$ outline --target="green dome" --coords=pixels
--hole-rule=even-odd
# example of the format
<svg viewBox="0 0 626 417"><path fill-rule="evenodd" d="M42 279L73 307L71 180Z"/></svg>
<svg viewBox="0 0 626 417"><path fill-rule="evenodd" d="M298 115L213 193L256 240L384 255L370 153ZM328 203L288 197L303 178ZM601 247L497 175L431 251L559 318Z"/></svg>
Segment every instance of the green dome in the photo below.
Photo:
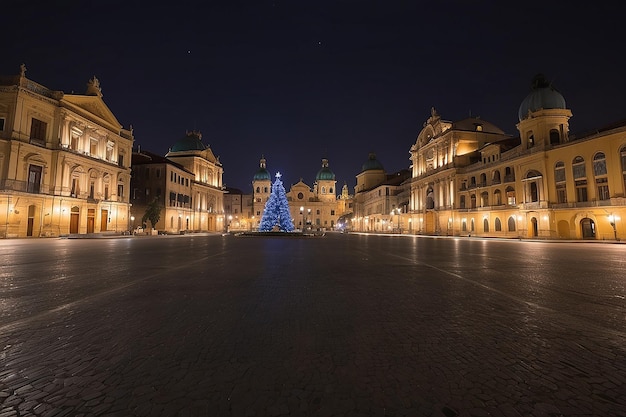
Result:
<svg viewBox="0 0 626 417"><path fill-rule="evenodd" d="M177 141L170 149L170 152L189 151L202 151L208 148L201 140L201 133L195 132L187 132L186 136Z"/></svg>
<svg viewBox="0 0 626 417"><path fill-rule="evenodd" d="M532 90L520 105L518 113L518 117L520 121L528 117L528 112L534 112L541 109L566 109L566 104L564 98L546 79L543 74L538 74L533 78L532 85Z"/></svg>
<svg viewBox="0 0 626 417"><path fill-rule="evenodd" d="M264 168L260 168L254 176L253 178L255 181L258 180L271 180L271 177L269 172Z"/></svg>
<svg viewBox="0 0 626 417"><path fill-rule="evenodd" d="M383 170L384 172L384 168L382 165L376 158L376 157L375 153L371 153L370 152L368 161L365 162L362 166L362 171L375 170Z"/></svg>
<svg viewBox="0 0 626 417"><path fill-rule="evenodd" d="M316 176L316 180L329 180L334 181L335 179L335 175L332 170L328 167L328 160L323 158L322 163L322 167L318 172Z"/></svg>

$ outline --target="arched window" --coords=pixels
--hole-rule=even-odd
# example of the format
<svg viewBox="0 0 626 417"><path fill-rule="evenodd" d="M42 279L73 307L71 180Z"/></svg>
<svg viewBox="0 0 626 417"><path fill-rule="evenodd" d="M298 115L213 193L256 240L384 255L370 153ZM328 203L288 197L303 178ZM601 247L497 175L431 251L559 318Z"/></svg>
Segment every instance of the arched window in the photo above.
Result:
<svg viewBox="0 0 626 417"><path fill-rule="evenodd" d="M489 205L489 195L487 191L481 193L481 207L488 207Z"/></svg>
<svg viewBox="0 0 626 417"><path fill-rule="evenodd" d="M473 193L470 197L470 207L471 209L475 209L476 207L476 195L474 194Z"/></svg>
<svg viewBox="0 0 626 417"><path fill-rule="evenodd" d="M260 193L260 187L257 186L256 188L256 192L259 193Z"/></svg>
<svg viewBox="0 0 626 417"><path fill-rule="evenodd" d="M532 170L528 172L526 178L528 183L528 187L526 191L528 194L526 197L526 202L537 202L540 200L539 191L539 185L542 178L542 174L537 171Z"/></svg>
<svg viewBox="0 0 626 417"><path fill-rule="evenodd" d="M534 135L532 131L529 131L527 134L527 148L530 148L534 146Z"/></svg>
<svg viewBox="0 0 626 417"><path fill-rule="evenodd" d="M493 204L496 206L502 205L502 202L501 191L497 189L498 190L495 190L493 195L494 199L494 200Z"/></svg>
<svg viewBox="0 0 626 417"><path fill-rule="evenodd" d="M485 218L483 221L483 226L484 232L489 232L489 224L488 219Z"/></svg>
<svg viewBox="0 0 626 417"><path fill-rule="evenodd" d="M496 170L493 172L492 178L492 182L493 184L497 184L501 183L500 171Z"/></svg>
<svg viewBox="0 0 626 417"><path fill-rule="evenodd" d="M599 152L594 155L593 162L594 173L596 186L597 196L597 200L609 200L610 196L608 184L607 171L606 160L604 152Z"/></svg>
<svg viewBox="0 0 626 417"><path fill-rule="evenodd" d="M502 231L502 227L500 219L497 216L495 219L495 231Z"/></svg>
<svg viewBox="0 0 626 417"><path fill-rule="evenodd" d="M326 188L324 185L322 188L322 194L325 194L326 192Z"/></svg>
<svg viewBox="0 0 626 417"><path fill-rule="evenodd" d="M555 164L555 179L557 198L557 203L567 203L566 181L565 170L565 166L564 162L560 161Z"/></svg>
<svg viewBox="0 0 626 417"><path fill-rule="evenodd" d="M515 231L516 229L516 224L515 219L512 215L508 220L508 231Z"/></svg>
<svg viewBox="0 0 626 417"><path fill-rule="evenodd" d="M470 224L471 222L470 227L472 232L476 231L475 230L475 225L474 220L472 217Z"/></svg>
<svg viewBox="0 0 626 417"><path fill-rule="evenodd" d="M478 184L482 187L486 186L487 184L486 178L486 174L484 173L483 172L480 176L480 184Z"/></svg>
<svg viewBox="0 0 626 417"><path fill-rule="evenodd" d="M335 192L333 191L333 187L330 187L329 189L329 193L333 194L331 193Z"/></svg>
<svg viewBox="0 0 626 417"><path fill-rule="evenodd" d="M516 203L516 197L514 188L509 186L509 187L506 188L507 204L510 205L515 205Z"/></svg>
<svg viewBox="0 0 626 417"><path fill-rule="evenodd" d="M515 175L514 170L510 167L506 167L505 170L505 182L514 182L515 180Z"/></svg>
<svg viewBox="0 0 626 417"><path fill-rule="evenodd" d="M466 200L465 195L461 195L463 196L460 196L460 209L465 209L466 204Z"/></svg>
<svg viewBox="0 0 626 417"><path fill-rule="evenodd" d="M558 130L556 129L551 129L549 133L550 143L552 145L556 145L560 143L560 134Z"/></svg>
<svg viewBox="0 0 626 417"><path fill-rule="evenodd" d="M463 232L467 231L467 224L465 219L463 219L462 222L462 231L465 231Z"/></svg>
<svg viewBox="0 0 626 417"><path fill-rule="evenodd" d="M575 185L577 202L584 202L588 201L587 190L587 181L585 163L584 159L580 155L574 158L572 165L573 174Z"/></svg>

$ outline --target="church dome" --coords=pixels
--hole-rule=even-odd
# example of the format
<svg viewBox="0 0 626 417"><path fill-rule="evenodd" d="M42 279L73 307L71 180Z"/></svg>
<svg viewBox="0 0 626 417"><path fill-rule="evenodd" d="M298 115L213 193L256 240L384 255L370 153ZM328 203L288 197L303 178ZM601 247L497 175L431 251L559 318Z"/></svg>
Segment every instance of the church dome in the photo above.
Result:
<svg viewBox="0 0 626 417"><path fill-rule="evenodd" d="M253 178L254 181L265 180L270 180L271 182L271 176L267 169L266 168L266 161L264 157L262 157L260 161L260 167L258 171L255 174Z"/></svg>
<svg viewBox="0 0 626 417"><path fill-rule="evenodd" d="M323 158L322 163L322 167L318 172L316 176L316 180L329 180L334 181L335 179L335 175L332 170L328 167L328 160Z"/></svg>
<svg viewBox="0 0 626 417"><path fill-rule="evenodd" d="M170 148L170 152L189 151L202 151L208 148L201 140L202 135L198 132L192 131L194 132L187 132L185 137L180 139Z"/></svg>
<svg viewBox="0 0 626 417"><path fill-rule="evenodd" d="M369 156L368 161L365 162L362 166L362 171L375 170L381 170L385 171L383 166L376 158L376 157L375 153L370 153Z"/></svg>
<svg viewBox="0 0 626 417"><path fill-rule="evenodd" d="M566 105L564 97L553 87L551 83L547 81L543 74L538 74L533 78L532 85L532 90L520 105L518 113L518 117L520 121L527 118L529 112L534 112L541 109L565 109Z"/></svg>

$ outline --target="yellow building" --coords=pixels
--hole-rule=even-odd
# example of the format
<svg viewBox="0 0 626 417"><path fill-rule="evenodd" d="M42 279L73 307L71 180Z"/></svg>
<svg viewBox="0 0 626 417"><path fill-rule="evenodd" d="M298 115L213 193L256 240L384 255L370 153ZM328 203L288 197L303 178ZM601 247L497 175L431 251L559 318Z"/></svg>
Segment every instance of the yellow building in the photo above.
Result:
<svg viewBox="0 0 626 417"><path fill-rule="evenodd" d="M350 221L349 229L354 231L386 233L404 233L411 232L411 225L406 216L409 197L409 181L412 173L407 169L390 174L386 173L382 164L376 157L375 153L371 152L367 160L362 166L361 172L356 177L355 195L352 200L354 209Z"/></svg>
<svg viewBox="0 0 626 417"><path fill-rule="evenodd" d="M96 233L122 233L130 228L129 204L130 170L133 136L131 130L124 129L104 102L99 82L95 77L89 80L85 94L80 95L51 90L27 78L26 68L23 64L19 75L0 78L0 219L0 237L33 237Z"/></svg>
<svg viewBox="0 0 626 417"><path fill-rule="evenodd" d="M569 120L573 113L566 106L563 96L539 74L533 81L531 91L521 104L518 113L518 137L509 136L492 124L479 118L469 118L454 123L443 121L434 109L411 149L412 173L408 219L417 233L501 237L614 240L626 238L626 123L621 123L576 138L569 133Z"/></svg>
<svg viewBox="0 0 626 417"><path fill-rule="evenodd" d="M327 231L335 229L338 219L344 214L347 207L346 198L337 197L336 182L335 174L329 167L328 159L323 158L320 170L316 174L315 181L312 188L301 180L292 186L286 193L290 211L295 228L299 230ZM255 229L262 217L265 205L270 196L272 183L270 174L267 168L265 158L261 158L260 167L253 177L253 212L256 219ZM347 195L347 185L341 195Z"/></svg>
<svg viewBox="0 0 626 417"><path fill-rule="evenodd" d="M149 204L155 199L161 208L160 219L155 228L159 232L176 234L194 231L211 232L222 231L225 227L225 222L222 180L223 172L222 165L209 146L202 142L202 135L198 132L192 131L176 142L164 157L145 151L139 151L133 154L133 172L132 185L133 191L131 212L136 226L142 226L141 220Z"/></svg>

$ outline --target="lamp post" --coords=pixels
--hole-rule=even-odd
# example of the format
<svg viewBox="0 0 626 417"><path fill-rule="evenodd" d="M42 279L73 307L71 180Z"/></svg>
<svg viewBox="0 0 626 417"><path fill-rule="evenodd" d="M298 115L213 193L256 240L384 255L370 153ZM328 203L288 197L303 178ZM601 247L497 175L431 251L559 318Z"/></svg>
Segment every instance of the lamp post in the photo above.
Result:
<svg viewBox="0 0 626 417"><path fill-rule="evenodd" d="M611 214L607 217L609 217L609 221L611 226L612 226L614 234L614 238L616 241L620 239L617 238L616 223L616 219L617 221L618 217L613 215L614 214Z"/></svg>
<svg viewBox="0 0 626 417"><path fill-rule="evenodd" d="M232 217L233 219L232 215L229 215L228 217L227 232L230 232L230 228L232 221Z"/></svg>
<svg viewBox="0 0 626 417"><path fill-rule="evenodd" d="M401 228L400 224L401 216L401 208L398 207L396 210L397 210L398 216L398 233L402 234L401 233Z"/></svg>
<svg viewBox="0 0 626 417"><path fill-rule="evenodd" d="M302 206L300 206L300 213L302 217L302 222L301 229L303 233L304 231L304 207Z"/></svg>

